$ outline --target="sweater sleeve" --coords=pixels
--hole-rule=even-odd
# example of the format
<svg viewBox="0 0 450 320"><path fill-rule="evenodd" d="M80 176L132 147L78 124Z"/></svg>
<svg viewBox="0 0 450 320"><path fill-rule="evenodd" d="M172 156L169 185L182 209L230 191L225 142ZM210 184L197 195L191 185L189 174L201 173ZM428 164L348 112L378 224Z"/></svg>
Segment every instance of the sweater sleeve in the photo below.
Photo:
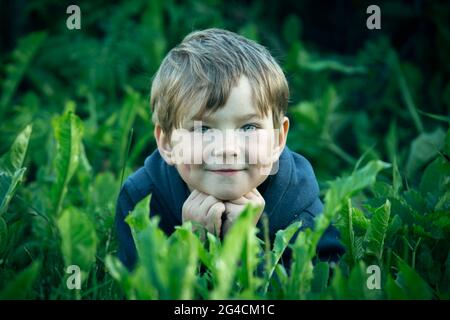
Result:
<svg viewBox="0 0 450 320"><path fill-rule="evenodd" d="M115 224L117 238L118 240L118 256L121 261L129 270L133 269L137 259L137 253L130 227L125 221L125 219L129 213L133 211L137 203L152 192L153 186L145 171L142 167L126 180L122 187L117 200Z"/></svg>
<svg viewBox="0 0 450 320"><path fill-rule="evenodd" d="M339 231L331 224L326 230L319 241L316 250L317 257L322 261L337 262L342 255L344 254L345 250L339 239ZM323 212L323 205L319 197L317 197L312 204L303 210L300 214L296 214L292 223L296 221L301 221L302 225L299 231L291 239L290 243L293 244L300 232L302 232L307 228L314 228L315 218ZM289 267L292 254L292 250L288 247L283 255L283 261L284 265Z"/></svg>
<svg viewBox="0 0 450 320"><path fill-rule="evenodd" d="M339 233L337 229L331 223L325 231L318 243L316 250L318 258L323 261L333 261L335 262L344 254L345 250L339 239ZM302 213L310 215L314 220L316 216L322 213L323 209L323 204L318 197L310 206L303 211Z"/></svg>

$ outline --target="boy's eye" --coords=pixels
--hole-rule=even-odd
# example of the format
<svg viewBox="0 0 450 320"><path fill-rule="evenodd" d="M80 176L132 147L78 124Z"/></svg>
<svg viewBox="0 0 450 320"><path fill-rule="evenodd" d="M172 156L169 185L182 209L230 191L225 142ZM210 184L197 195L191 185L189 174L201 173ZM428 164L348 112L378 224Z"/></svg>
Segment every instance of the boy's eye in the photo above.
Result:
<svg viewBox="0 0 450 320"><path fill-rule="evenodd" d="M258 127L254 124L248 124L244 125L241 129L243 131L252 131L258 129Z"/></svg>
<svg viewBox="0 0 450 320"><path fill-rule="evenodd" d="M208 126L200 126L202 127L198 126L200 127L194 127L193 130L197 132L205 133L206 131L210 129Z"/></svg>

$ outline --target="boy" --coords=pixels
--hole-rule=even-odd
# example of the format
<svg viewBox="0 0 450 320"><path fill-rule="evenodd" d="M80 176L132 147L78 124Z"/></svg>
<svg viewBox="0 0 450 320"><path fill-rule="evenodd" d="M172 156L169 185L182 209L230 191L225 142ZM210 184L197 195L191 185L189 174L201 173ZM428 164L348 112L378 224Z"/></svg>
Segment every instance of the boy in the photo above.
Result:
<svg viewBox="0 0 450 320"><path fill-rule="evenodd" d="M275 232L298 220L302 221L302 228L312 227L314 217L322 211L318 185L311 166L305 158L289 149L285 144L289 128L289 120L286 115L289 93L287 81L279 65L263 46L229 31L218 29L209 29L191 33L177 46L168 53L154 78L151 93L151 104L157 148L145 161L145 165L127 179L119 195L116 218L119 243L119 258L131 269L136 261L136 251L130 230L124 219L139 201L152 192L150 213L160 215L160 227L168 234L174 231L174 227L188 220L219 236L225 235L248 202L261 207L256 225L262 230L259 218L264 211L268 215L270 237L273 242ZM336 259L344 251L337 238L337 231L330 226L317 247L319 258Z"/></svg>

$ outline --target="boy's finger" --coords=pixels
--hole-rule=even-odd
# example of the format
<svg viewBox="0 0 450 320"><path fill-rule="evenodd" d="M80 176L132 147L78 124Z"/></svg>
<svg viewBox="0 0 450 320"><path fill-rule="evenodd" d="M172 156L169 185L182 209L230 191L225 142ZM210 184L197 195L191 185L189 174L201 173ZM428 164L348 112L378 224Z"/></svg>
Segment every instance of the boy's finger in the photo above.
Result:
<svg viewBox="0 0 450 320"><path fill-rule="evenodd" d="M203 199L199 206L199 211L207 215L210 208L219 201L218 199L210 195Z"/></svg>
<svg viewBox="0 0 450 320"><path fill-rule="evenodd" d="M263 197L261 195L257 190L258 189L253 189L257 191L256 192L254 191L250 192L245 195L248 200L252 202L257 204L261 204L265 202Z"/></svg>
<svg viewBox="0 0 450 320"><path fill-rule="evenodd" d="M220 235L222 220L221 218L223 213L225 210L225 205L221 202L219 202L210 207L207 216L207 226L208 231L218 236Z"/></svg>
<svg viewBox="0 0 450 320"><path fill-rule="evenodd" d="M230 203L241 205L245 205L248 201L248 199L243 196L237 199L227 201Z"/></svg>
<svg viewBox="0 0 450 320"><path fill-rule="evenodd" d="M246 198L250 200L257 199L260 195L256 188L244 195Z"/></svg>
<svg viewBox="0 0 450 320"><path fill-rule="evenodd" d="M193 201L200 193L197 189L194 189L185 201L183 205L183 212L188 213L190 212L190 208L192 207Z"/></svg>
<svg viewBox="0 0 450 320"><path fill-rule="evenodd" d="M193 196L190 200L186 200L184 204L182 209L183 221L185 220L183 219L191 220L193 219L200 222L201 221L202 221L204 217L202 218L199 214L199 202L203 199L204 195L199 191L195 190L190 194ZM199 219L200 216L200 220Z"/></svg>
<svg viewBox="0 0 450 320"><path fill-rule="evenodd" d="M198 197L199 191L197 189L194 189L190 194L186 200L187 201L192 201L197 195Z"/></svg>
<svg viewBox="0 0 450 320"><path fill-rule="evenodd" d="M200 201L200 202L208 195L204 193L198 190L197 189L197 194L193 197L191 201Z"/></svg>
<svg viewBox="0 0 450 320"><path fill-rule="evenodd" d="M253 191L254 194L256 194L256 196L261 197L262 197L262 196L258 189L256 188L254 188Z"/></svg>
<svg viewBox="0 0 450 320"><path fill-rule="evenodd" d="M225 214L226 212L227 217L232 216L238 215L244 208L242 205L238 205L231 203L226 203L225 208L226 206Z"/></svg>
<svg viewBox="0 0 450 320"><path fill-rule="evenodd" d="M184 202L182 208L182 212L183 216L190 211L189 210L189 209L191 205L191 201L193 197L197 194L198 191L195 189L196 190L192 191Z"/></svg>
<svg viewBox="0 0 450 320"><path fill-rule="evenodd" d="M199 191L199 193L196 197L191 200L192 204L191 208L194 209L198 210L200 206L200 205L208 196L208 195Z"/></svg>

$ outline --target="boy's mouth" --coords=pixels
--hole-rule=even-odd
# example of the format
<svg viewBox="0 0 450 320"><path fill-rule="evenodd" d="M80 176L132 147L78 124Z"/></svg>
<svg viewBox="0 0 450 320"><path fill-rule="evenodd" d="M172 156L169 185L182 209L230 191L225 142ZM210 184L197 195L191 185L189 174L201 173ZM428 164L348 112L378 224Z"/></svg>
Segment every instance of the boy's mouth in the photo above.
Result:
<svg viewBox="0 0 450 320"><path fill-rule="evenodd" d="M244 169L216 169L212 170L206 170L217 174L228 176L231 176L236 174L241 171L244 171Z"/></svg>

